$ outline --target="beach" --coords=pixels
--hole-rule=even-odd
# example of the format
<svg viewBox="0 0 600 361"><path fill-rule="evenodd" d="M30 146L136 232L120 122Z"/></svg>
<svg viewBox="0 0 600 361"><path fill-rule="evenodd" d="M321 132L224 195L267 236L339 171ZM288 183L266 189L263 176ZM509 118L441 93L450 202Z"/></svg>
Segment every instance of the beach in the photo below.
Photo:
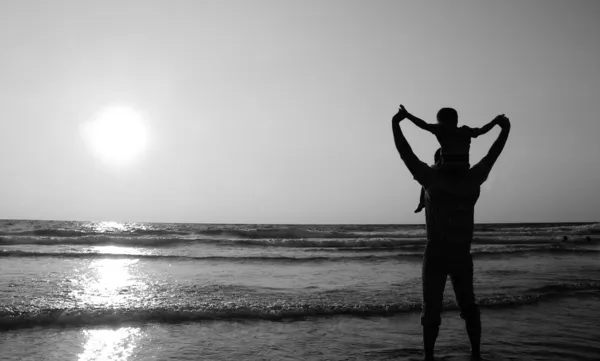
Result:
<svg viewBox="0 0 600 361"><path fill-rule="evenodd" d="M421 292L420 275L425 236L424 225L233 225L26 221L0 220L0 360L421 360L420 307ZM472 249L475 267L475 292L483 317L482 352L485 360L597 360L600 353L600 328L597 322L597 311L600 307L600 226L593 223L477 224ZM469 343L448 281L445 294L445 309L435 353L442 360L468 360Z"/></svg>

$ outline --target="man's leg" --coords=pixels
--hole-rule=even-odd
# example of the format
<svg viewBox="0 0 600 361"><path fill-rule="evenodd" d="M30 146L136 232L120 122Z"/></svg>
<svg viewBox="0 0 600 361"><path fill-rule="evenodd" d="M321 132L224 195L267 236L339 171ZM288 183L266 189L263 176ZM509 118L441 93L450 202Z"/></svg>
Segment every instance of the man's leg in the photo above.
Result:
<svg viewBox="0 0 600 361"><path fill-rule="evenodd" d="M432 256L426 250L423 258L422 277L422 285L423 297L421 323L423 327L423 337L425 360L433 360L434 348L441 322L441 315L443 300L443 294L447 277L447 273L443 263L441 262L441 258Z"/></svg>
<svg viewBox="0 0 600 361"><path fill-rule="evenodd" d="M450 275L457 302L461 311L461 317L465 320L468 336L471 344L472 356L472 360L480 360L480 354L481 324L479 310L476 304L473 286L473 263L470 253L458 258L452 265Z"/></svg>

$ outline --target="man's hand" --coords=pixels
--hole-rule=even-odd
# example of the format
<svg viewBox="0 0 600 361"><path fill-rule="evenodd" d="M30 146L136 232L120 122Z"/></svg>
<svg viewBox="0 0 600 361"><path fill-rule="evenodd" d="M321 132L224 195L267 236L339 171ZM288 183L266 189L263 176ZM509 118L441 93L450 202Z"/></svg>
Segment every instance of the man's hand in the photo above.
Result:
<svg viewBox="0 0 600 361"><path fill-rule="evenodd" d="M404 108L401 104L397 114L393 116L392 123L395 124L400 124L398 123L407 117L407 112L405 108Z"/></svg>

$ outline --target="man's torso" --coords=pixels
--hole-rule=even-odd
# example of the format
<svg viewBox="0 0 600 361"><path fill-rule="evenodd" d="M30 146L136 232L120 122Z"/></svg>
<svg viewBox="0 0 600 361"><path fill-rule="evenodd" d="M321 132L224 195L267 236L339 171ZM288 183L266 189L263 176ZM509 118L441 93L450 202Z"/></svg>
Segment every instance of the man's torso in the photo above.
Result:
<svg viewBox="0 0 600 361"><path fill-rule="evenodd" d="M469 249L473 235L474 221L474 208L480 194L480 185L471 177L469 172L465 172L461 175L444 173L436 169L430 183L425 190L426 219L428 246L450 250Z"/></svg>

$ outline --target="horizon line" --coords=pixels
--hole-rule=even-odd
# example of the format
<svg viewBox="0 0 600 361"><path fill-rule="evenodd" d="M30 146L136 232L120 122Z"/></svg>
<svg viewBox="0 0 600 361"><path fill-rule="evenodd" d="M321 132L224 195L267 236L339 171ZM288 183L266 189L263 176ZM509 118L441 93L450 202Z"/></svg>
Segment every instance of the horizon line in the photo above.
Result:
<svg viewBox="0 0 600 361"><path fill-rule="evenodd" d="M164 224L187 224L210 225L272 225L291 226L296 225L300 226L317 225L328 225L332 226L341 225L379 225L383 226L388 225L405 225L416 226L420 225L425 226L425 222L419 223L276 223L264 223L260 222L256 223L219 222L176 222L154 221L129 221L107 220L83 220L47 219L22 219L0 218L0 221L33 221L56 222L105 222L128 223ZM536 222L475 222L474 225L488 225L537 224L589 224L600 223L600 221L540 221Z"/></svg>

